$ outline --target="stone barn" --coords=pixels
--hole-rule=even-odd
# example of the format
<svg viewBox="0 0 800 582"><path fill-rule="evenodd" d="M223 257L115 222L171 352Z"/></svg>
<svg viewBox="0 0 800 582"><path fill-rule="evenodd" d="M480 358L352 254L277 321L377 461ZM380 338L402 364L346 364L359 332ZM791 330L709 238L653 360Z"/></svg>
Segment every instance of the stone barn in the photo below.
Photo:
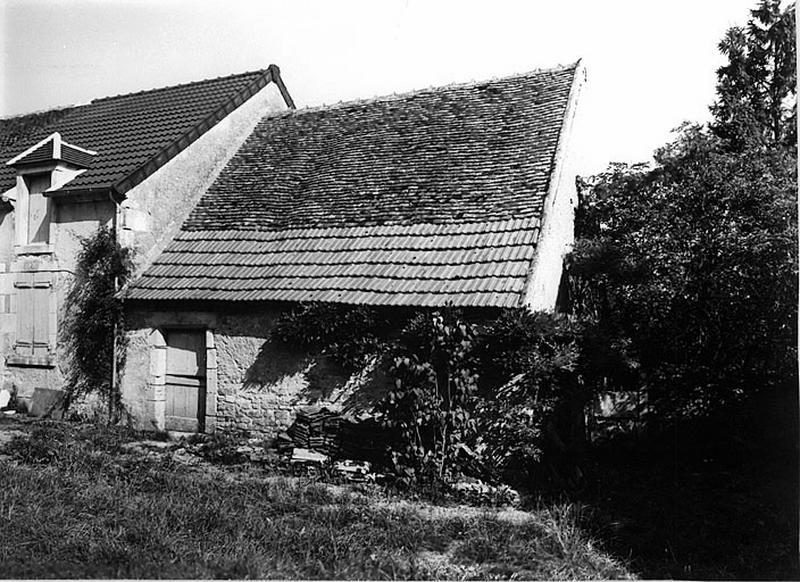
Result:
<svg viewBox="0 0 800 582"><path fill-rule="evenodd" d="M577 202L573 123L585 72L579 63L505 78L426 89L406 94L266 115L197 203L170 244L124 292L130 342L121 385L125 403L143 428L180 431L246 430L268 437L290 425L296 408L313 398L312 383L323 383L332 393L353 380L304 353L291 353L269 341L269 332L280 313L304 301L376 306L389 310L438 307L450 303L479 317L510 306L553 311L561 291L563 259L573 241L573 219Z"/></svg>

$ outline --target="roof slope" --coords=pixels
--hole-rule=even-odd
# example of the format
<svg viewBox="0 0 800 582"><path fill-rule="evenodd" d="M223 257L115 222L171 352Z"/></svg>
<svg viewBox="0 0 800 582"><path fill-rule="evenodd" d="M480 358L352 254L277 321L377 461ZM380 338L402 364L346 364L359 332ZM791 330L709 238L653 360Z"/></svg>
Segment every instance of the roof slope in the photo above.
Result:
<svg viewBox="0 0 800 582"><path fill-rule="evenodd" d="M168 299L328 301L382 305L441 305L449 301L457 305L509 307L519 304L531 265L543 208L578 65L484 82L430 89L405 95L286 113L263 119L189 216L175 240L127 292L129 299Z"/></svg>
<svg viewBox="0 0 800 582"><path fill-rule="evenodd" d="M267 69L169 87L94 100L88 104L0 120L0 162L0 191L13 187L15 182L15 170L4 163L52 133L59 132L65 141L97 152L88 170L61 188L63 192L114 188L120 194L149 175L269 82L276 67L272 66Z"/></svg>
<svg viewBox="0 0 800 582"><path fill-rule="evenodd" d="M574 74L575 66L485 82L436 88L400 96L288 113L263 119L186 221L185 230L237 228L259 230L309 227L466 222L530 217L540 213Z"/></svg>

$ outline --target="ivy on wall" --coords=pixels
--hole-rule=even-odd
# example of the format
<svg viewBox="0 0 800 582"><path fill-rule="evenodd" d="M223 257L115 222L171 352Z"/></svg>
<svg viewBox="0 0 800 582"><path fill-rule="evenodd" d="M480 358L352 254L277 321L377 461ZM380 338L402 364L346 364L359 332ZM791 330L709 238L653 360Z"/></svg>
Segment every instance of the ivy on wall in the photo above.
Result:
<svg viewBox="0 0 800 582"><path fill-rule="evenodd" d="M117 295L118 289L128 280L133 270L132 251L120 245L112 228L103 226L92 237L82 240L77 260L72 286L66 298L66 308L61 328L61 340L67 358L65 403L67 407L79 397L92 393L98 394L106 405L109 423L120 420L123 409L117 378L124 365L126 337L124 331L124 314L122 301Z"/></svg>

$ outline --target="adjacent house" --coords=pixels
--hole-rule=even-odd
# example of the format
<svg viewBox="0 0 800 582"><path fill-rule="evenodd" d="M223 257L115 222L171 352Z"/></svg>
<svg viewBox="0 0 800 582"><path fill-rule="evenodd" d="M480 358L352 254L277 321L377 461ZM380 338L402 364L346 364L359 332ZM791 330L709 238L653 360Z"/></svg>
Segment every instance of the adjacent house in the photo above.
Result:
<svg viewBox="0 0 800 582"><path fill-rule="evenodd" d="M61 366L65 365L58 348L59 320L82 238L90 236L103 224L113 227L120 241L136 250L136 263L144 267L174 235L196 202L264 114L294 107L275 65L267 69L181 85L94 100L85 104L0 120L0 337L0 370L5 386L14 386L23 405L37 387L61 388Z"/></svg>
<svg viewBox="0 0 800 582"><path fill-rule="evenodd" d="M309 378L321 364L306 355L289 353L267 340L275 318L299 302L313 301L378 306L388 309L433 308L450 303L476 314L523 306L552 311L559 297L563 259L573 240L573 221L577 198L571 132L585 70L578 64L505 78L427 89L407 94L266 115L193 208L172 242L125 292L130 340L122 386L124 400L144 427L185 431L242 428L267 435L287 427L308 391ZM331 381L340 385L354 379L336 376Z"/></svg>

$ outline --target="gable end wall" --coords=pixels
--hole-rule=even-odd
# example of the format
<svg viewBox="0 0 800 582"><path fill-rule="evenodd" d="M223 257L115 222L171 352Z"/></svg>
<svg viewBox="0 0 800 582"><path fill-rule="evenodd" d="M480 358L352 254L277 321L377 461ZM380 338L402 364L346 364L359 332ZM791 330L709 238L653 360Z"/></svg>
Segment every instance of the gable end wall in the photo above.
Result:
<svg viewBox="0 0 800 582"><path fill-rule="evenodd" d="M564 258L571 249L575 238L574 227L575 211L578 204L578 194L576 184L578 157L576 150L576 141L573 137L578 98L585 79L585 71L580 65L576 71L556 156L550 189L546 199L542 217L542 224L531 269L523 298L521 303L534 311L555 311L563 269Z"/></svg>

